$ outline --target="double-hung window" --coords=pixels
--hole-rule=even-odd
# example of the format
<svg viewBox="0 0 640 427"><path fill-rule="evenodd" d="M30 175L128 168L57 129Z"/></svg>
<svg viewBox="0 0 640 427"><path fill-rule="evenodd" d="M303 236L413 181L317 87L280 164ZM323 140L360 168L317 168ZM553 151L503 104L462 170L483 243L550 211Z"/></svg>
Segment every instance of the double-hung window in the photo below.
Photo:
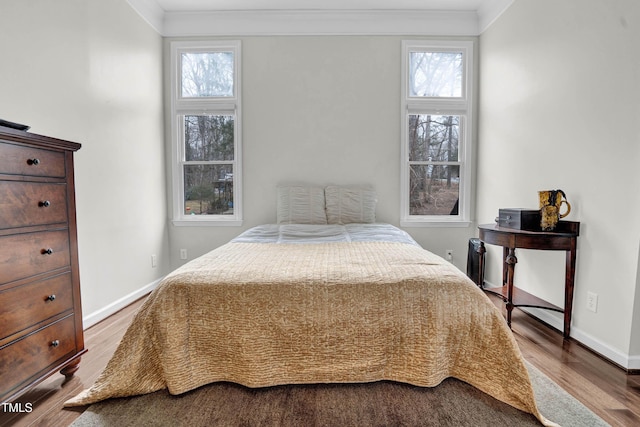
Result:
<svg viewBox="0 0 640 427"><path fill-rule="evenodd" d="M465 226L469 224L471 207L471 169L473 87L473 42L469 41L402 41L402 92L401 209L401 226Z"/></svg>
<svg viewBox="0 0 640 427"><path fill-rule="evenodd" d="M239 225L242 219L241 192L241 120L240 41L212 42L171 42L172 128L172 145L173 217L175 225Z"/></svg>

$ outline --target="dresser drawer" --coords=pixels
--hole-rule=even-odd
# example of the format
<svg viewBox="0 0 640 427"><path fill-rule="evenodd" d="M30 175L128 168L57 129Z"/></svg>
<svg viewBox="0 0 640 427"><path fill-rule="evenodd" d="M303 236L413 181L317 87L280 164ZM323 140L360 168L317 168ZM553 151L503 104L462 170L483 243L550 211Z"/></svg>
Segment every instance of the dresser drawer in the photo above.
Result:
<svg viewBox="0 0 640 427"><path fill-rule="evenodd" d="M69 238L68 230L62 230L20 234L0 237L0 266L0 284L31 276L70 265Z"/></svg>
<svg viewBox="0 0 640 427"><path fill-rule="evenodd" d="M0 340L66 311L73 309L73 300L71 274L66 273L48 279L8 289L0 293L0 323L2 327L0 331Z"/></svg>
<svg viewBox="0 0 640 427"><path fill-rule="evenodd" d="M4 229L34 225L54 224L67 222L67 195L66 184L37 183L29 182L0 181L0 229Z"/></svg>
<svg viewBox="0 0 640 427"><path fill-rule="evenodd" d="M0 174L22 175L56 177L65 177L65 168L64 153L61 152L16 145L0 142L0 149L3 153L0 157Z"/></svg>
<svg viewBox="0 0 640 427"><path fill-rule="evenodd" d="M51 369L58 363L62 362L65 357L76 351L74 316L71 315L43 329L37 331L0 349L0 377L2 381L0 385L0 396L7 395L13 390L18 388L45 369Z"/></svg>

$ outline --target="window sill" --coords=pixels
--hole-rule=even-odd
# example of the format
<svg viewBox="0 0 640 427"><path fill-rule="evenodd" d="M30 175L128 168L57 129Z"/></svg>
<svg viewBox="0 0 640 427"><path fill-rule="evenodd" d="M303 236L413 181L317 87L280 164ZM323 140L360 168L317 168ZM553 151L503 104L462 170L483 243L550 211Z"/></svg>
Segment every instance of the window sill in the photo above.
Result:
<svg viewBox="0 0 640 427"><path fill-rule="evenodd" d="M470 221L459 220L453 221L448 221L426 220L420 220L416 219L414 220L401 220L400 223L401 227L429 227L452 228L461 228L468 227L473 223Z"/></svg>
<svg viewBox="0 0 640 427"><path fill-rule="evenodd" d="M172 221L172 225L179 227L185 226L190 227L199 227L222 226L235 227L243 225L243 220L239 219L178 219Z"/></svg>

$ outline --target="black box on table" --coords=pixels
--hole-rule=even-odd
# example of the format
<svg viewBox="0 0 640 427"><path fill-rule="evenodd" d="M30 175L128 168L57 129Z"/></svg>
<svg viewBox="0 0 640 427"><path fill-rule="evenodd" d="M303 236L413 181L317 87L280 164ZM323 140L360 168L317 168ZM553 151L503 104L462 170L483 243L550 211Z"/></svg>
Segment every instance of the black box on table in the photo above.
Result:
<svg viewBox="0 0 640 427"><path fill-rule="evenodd" d="M541 229L540 223L541 219L541 215L539 210L520 208L507 208L503 209L499 209L498 224L501 227L531 231L540 231Z"/></svg>

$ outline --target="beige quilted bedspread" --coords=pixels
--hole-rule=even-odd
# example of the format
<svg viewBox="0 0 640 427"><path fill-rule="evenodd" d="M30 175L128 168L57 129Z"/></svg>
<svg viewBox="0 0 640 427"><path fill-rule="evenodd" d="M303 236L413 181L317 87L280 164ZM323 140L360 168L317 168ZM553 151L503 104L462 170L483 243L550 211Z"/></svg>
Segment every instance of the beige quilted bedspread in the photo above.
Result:
<svg viewBox="0 0 640 427"><path fill-rule="evenodd" d="M106 368L93 386L68 402L66 406L85 405L108 398L143 394L166 388L173 394L180 394L214 381L230 381L252 387L299 383L369 382L380 380L393 380L421 386L435 386L449 376L461 379L494 397L524 411L532 413L544 422L536 407L527 370L516 343L500 312L472 282L452 265L419 247L403 243L361 242L355 243L292 244L229 243L185 265L167 276L141 307Z"/></svg>

